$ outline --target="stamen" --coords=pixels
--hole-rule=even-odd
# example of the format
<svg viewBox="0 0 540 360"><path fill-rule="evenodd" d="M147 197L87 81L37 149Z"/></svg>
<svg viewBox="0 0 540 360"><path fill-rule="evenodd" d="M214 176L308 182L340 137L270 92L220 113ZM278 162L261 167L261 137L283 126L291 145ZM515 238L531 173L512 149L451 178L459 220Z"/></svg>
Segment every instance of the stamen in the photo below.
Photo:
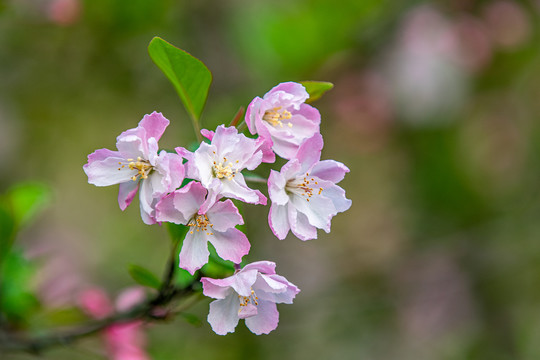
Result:
<svg viewBox="0 0 540 360"><path fill-rule="evenodd" d="M244 296L238 295L238 297L240 300L240 307L242 307L246 306L251 303L255 305L256 307L258 304L258 299L259 299L256 295L253 289L251 291L251 295L249 296Z"/></svg>
<svg viewBox="0 0 540 360"><path fill-rule="evenodd" d="M281 107L276 107L269 110L266 110L262 118L264 120L271 124L271 125L276 126L283 127L283 123L282 120L287 120L291 118L292 114L288 111L284 109L280 106ZM287 123L288 127L292 129L293 124L290 122Z"/></svg>
<svg viewBox="0 0 540 360"><path fill-rule="evenodd" d="M194 230L197 232L202 231L206 233L206 235L213 235L213 232L207 228L212 228L213 224L210 223L208 218L206 214L202 215L197 214L194 218L191 219L191 220L187 225L193 229L190 230L190 234L193 234Z"/></svg>
<svg viewBox="0 0 540 360"><path fill-rule="evenodd" d="M142 179L146 179L154 167L148 162L150 161L145 160L140 157L136 160L129 158L125 160L129 162L127 164L130 170L138 170L137 174L131 177L131 180L136 181L140 178ZM117 164L122 165L118 169L118 171L122 170L127 165L120 162Z"/></svg>
<svg viewBox="0 0 540 360"><path fill-rule="evenodd" d="M318 183L315 178L308 178L309 174L307 172L304 177L291 180L287 183L285 189L290 192L305 198L308 203L311 197L315 195L320 195L324 189L322 187L318 187L318 189L311 184L317 185Z"/></svg>
<svg viewBox="0 0 540 360"><path fill-rule="evenodd" d="M233 164L232 162L226 162L226 158L224 156L224 162L217 163L217 165L214 161L213 170L215 177L219 178L220 179L225 178L229 180L236 176L235 175L238 171L238 169L234 169Z"/></svg>

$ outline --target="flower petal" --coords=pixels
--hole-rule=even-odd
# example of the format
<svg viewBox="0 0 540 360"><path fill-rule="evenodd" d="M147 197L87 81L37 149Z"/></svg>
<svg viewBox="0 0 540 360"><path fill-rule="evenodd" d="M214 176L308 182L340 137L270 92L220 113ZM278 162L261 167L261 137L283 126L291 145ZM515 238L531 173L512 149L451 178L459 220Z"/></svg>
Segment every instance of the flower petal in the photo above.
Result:
<svg viewBox="0 0 540 360"><path fill-rule="evenodd" d="M220 156L226 157L229 161L233 161L239 169L247 168L248 170L252 170L260 165L263 156L261 148L262 144L254 139L248 138L242 134L235 135L239 139L232 150L230 148L228 152L220 152Z"/></svg>
<svg viewBox="0 0 540 360"><path fill-rule="evenodd" d="M334 183L338 183L344 178L345 174L349 172L349 169L343 164L339 162L332 160L324 160L315 164L311 170L310 175L318 177L323 180L330 181Z"/></svg>
<svg viewBox="0 0 540 360"><path fill-rule="evenodd" d="M286 205L284 206L273 203L271 206L269 214L269 225L272 231L277 238L281 240L285 239L290 229L289 221L288 216L288 206Z"/></svg>
<svg viewBox="0 0 540 360"><path fill-rule="evenodd" d="M270 90L264 97L265 100L273 96L278 96L282 98L281 101L285 101L285 97L290 103L299 104L303 103L310 97L306 90L304 86L298 83L292 82L285 82L279 84Z"/></svg>
<svg viewBox="0 0 540 360"><path fill-rule="evenodd" d="M207 319L215 333L220 335L224 335L230 332L234 332L239 320L238 314L239 300L236 294L232 293L224 299L214 300L210 305L209 313Z"/></svg>
<svg viewBox="0 0 540 360"><path fill-rule="evenodd" d="M273 150L272 149L272 142L268 141L264 138L260 136L256 139L257 149L262 151L262 162L267 163L274 163L275 161L275 154Z"/></svg>
<svg viewBox="0 0 540 360"><path fill-rule="evenodd" d="M261 204L266 205L267 200L265 196L257 190L250 189L246 184L242 174L238 173L232 180L226 179L221 181L222 188L221 193L223 196L232 198L240 200L247 203L254 204Z"/></svg>
<svg viewBox="0 0 540 360"><path fill-rule="evenodd" d="M189 161L191 169L188 173L188 176L192 177L197 180L201 181L201 182L205 188L208 188L211 183L214 179L212 166L215 158L216 147L203 142L200 145L198 149L194 152L192 160Z"/></svg>
<svg viewBox="0 0 540 360"><path fill-rule="evenodd" d="M154 170L162 175L161 182L165 193L171 192L180 187L184 179L185 173L185 168L183 164L182 157L176 154L166 152L162 150L156 160L156 166Z"/></svg>
<svg viewBox="0 0 540 360"><path fill-rule="evenodd" d="M272 136L272 148L275 153L281 157L288 160L293 159L298 151L299 145L294 142L291 138L286 138L282 137Z"/></svg>
<svg viewBox="0 0 540 360"><path fill-rule="evenodd" d="M147 140L152 137L157 141L159 140L167 127L171 122L163 116L162 113L154 111L152 114L146 115L143 118L139 123L139 127L145 128L146 137L147 135Z"/></svg>
<svg viewBox="0 0 540 360"><path fill-rule="evenodd" d="M148 160L148 142L142 139L146 137L145 130L141 128L136 128L134 129L130 129L125 131L117 137L117 141L116 145L118 149L122 155L125 159L131 159L135 160L139 157L145 160Z"/></svg>
<svg viewBox="0 0 540 360"><path fill-rule="evenodd" d="M186 225L189 221L189 219L186 219L180 211L174 206L175 198L175 192L174 192L164 197L156 204L155 211L155 215L156 221L163 222L169 222L177 224L181 224Z"/></svg>
<svg viewBox="0 0 540 360"><path fill-rule="evenodd" d="M243 269L234 275L234 281L231 286L239 295L244 296L251 296L252 287L255 282L257 278L258 271L253 269Z"/></svg>
<svg viewBox="0 0 540 360"><path fill-rule="evenodd" d="M244 155L244 159L238 161L241 163L243 168L247 168L249 170L253 170L259 166L263 160L263 151L261 150L257 150L259 151L255 151L248 156L246 161L245 157ZM267 155L267 161L268 159L268 153ZM275 159L275 154L274 156L274 161Z"/></svg>
<svg viewBox="0 0 540 360"><path fill-rule="evenodd" d="M130 180L119 184L118 202L121 210L123 211L130 205L132 201L135 196L139 186L139 181Z"/></svg>
<svg viewBox="0 0 540 360"><path fill-rule="evenodd" d="M215 231L207 238L212 244L221 258L232 261L237 264L241 262L243 256L249 253L250 244L244 233L234 227L223 232Z"/></svg>
<svg viewBox="0 0 540 360"><path fill-rule="evenodd" d="M226 127L223 125L217 126L217 128L214 136L211 143L216 148L216 152L220 157L227 156L232 153L235 153L238 149L236 145L240 141L241 137L235 127ZM219 158L218 160L220 161L223 159Z"/></svg>
<svg viewBox="0 0 540 360"><path fill-rule="evenodd" d="M325 186L325 187L322 193L323 196L330 199L332 201L337 212L342 212L347 210L351 207L352 201L345 197L345 191L341 187L332 184L331 186ZM321 181L318 183L323 184L326 182Z"/></svg>
<svg viewBox="0 0 540 360"><path fill-rule="evenodd" d="M322 136L319 132L310 138L306 139L299 147L295 157L300 163L302 165L301 172L305 172L309 170L312 166L320 160L321 152L323 145L323 141Z"/></svg>
<svg viewBox="0 0 540 360"><path fill-rule="evenodd" d="M257 315L250 317L245 320L247 327L254 333L258 335L263 334L268 334L277 327L279 320L279 314L277 310L276 304L265 300L261 300L257 306Z"/></svg>
<svg viewBox="0 0 540 360"><path fill-rule="evenodd" d="M215 133L214 131L205 129L201 129L200 134L201 132L202 136L206 138L210 141L212 141L213 137L214 137Z"/></svg>
<svg viewBox="0 0 540 360"><path fill-rule="evenodd" d="M199 214L205 214L222 196L222 183L218 178L214 178L207 188L208 192L205 200L201 206L200 205Z"/></svg>
<svg viewBox="0 0 540 360"><path fill-rule="evenodd" d="M280 173L271 169L268 179L268 190L269 196L273 204L280 205L286 205L289 201L289 197L285 191L286 181L285 177Z"/></svg>
<svg viewBox="0 0 540 360"><path fill-rule="evenodd" d="M243 271L256 270L261 273L266 274L276 274L275 269L276 265L274 262L268 261L256 261L258 262L253 262L245 265L242 270Z"/></svg>
<svg viewBox="0 0 540 360"><path fill-rule="evenodd" d="M309 223L308 219L303 213L297 212L295 208L291 206L289 209L289 221L291 228L291 230L295 236L302 240L309 240L317 238L317 228Z"/></svg>
<svg viewBox="0 0 540 360"><path fill-rule="evenodd" d="M199 232L190 233L191 231L186 234L179 257L179 266L193 275L195 271L199 269L208 262L209 254L206 235Z"/></svg>
<svg viewBox="0 0 540 360"><path fill-rule="evenodd" d="M247 108L245 116L245 121L251 134L253 134L253 135L257 133L255 125L256 124L256 120L258 117L262 117L262 115L259 115L260 109L263 99L257 96L250 103Z"/></svg>
<svg viewBox="0 0 540 360"><path fill-rule="evenodd" d="M301 174L302 170L302 165L297 159L293 159L289 161L281 168L280 172L284 178L286 180L290 180L294 179L299 175Z"/></svg>
<svg viewBox="0 0 540 360"><path fill-rule="evenodd" d="M224 231L228 229L233 228L237 225L241 225L244 224L243 218L236 207L230 199L220 202L216 202L206 213L211 224L213 224L213 230L218 231Z"/></svg>
<svg viewBox="0 0 540 360"><path fill-rule="evenodd" d="M300 289L290 282L285 278L281 276L276 274L272 275L266 275L260 274L259 277L254 286L254 289L261 289L261 291L255 290L258 297L262 300L267 300L276 303L284 303L291 304L296 295L300 292ZM262 285L262 280L262 279L269 284L273 282L277 283L281 283L285 285L285 287L280 289L280 292L265 291Z"/></svg>
<svg viewBox="0 0 540 360"><path fill-rule="evenodd" d="M139 201L141 213L141 217L146 224L151 225L156 223L155 216L155 210L154 208L158 200L153 197L153 193L152 182L146 179L141 181L139 192Z"/></svg>
<svg viewBox="0 0 540 360"><path fill-rule="evenodd" d="M215 279L206 277L200 278L203 286L203 294L206 296L218 299L224 299L232 290L231 286L235 279L234 275L223 279Z"/></svg>
<svg viewBox="0 0 540 360"><path fill-rule="evenodd" d="M280 293L286 291L287 287L287 283L278 281L273 279L270 275L259 274L257 280L254 285L254 289L261 290L264 292L271 293Z"/></svg>
<svg viewBox="0 0 540 360"><path fill-rule="evenodd" d="M192 181L182 188L174 192L174 205L177 210L181 213L183 217L186 221L186 223L198 213L199 209L205 200L206 195L208 191L198 182Z"/></svg>
<svg viewBox="0 0 540 360"><path fill-rule="evenodd" d="M83 169L87 175L89 183L98 186L107 186L130 181L133 176L137 174L137 170L130 170L125 160L119 152L106 149L99 149L88 156L88 163L83 166Z"/></svg>
<svg viewBox="0 0 540 360"><path fill-rule="evenodd" d="M310 224L327 232L331 231L330 230L331 218L338 213L337 212L331 199L315 194L307 199L300 196L291 196L291 203L293 204L288 206L294 206L298 212L304 214L307 218Z"/></svg>
<svg viewBox="0 0 540 360"><path fill-rule="evenodd" d="M244 319L257 315L258 311L256 306L250 303L249 303L244 306L240 306L240 308L238 312L238 315L240 319Z"/></svg>

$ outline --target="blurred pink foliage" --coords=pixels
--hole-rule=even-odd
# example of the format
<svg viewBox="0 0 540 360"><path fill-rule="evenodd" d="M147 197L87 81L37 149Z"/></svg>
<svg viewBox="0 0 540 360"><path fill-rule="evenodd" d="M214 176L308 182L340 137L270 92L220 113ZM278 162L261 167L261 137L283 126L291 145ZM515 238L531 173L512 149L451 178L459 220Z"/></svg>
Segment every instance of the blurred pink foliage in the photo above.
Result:
<svg viewBox="0 0 540 360"><path fill-rule="evenodd" d="M143 329L143 321L133 321L125 323L117 323L106 328L102 335L105 342L107 353L110 359L115 360L148 360L150 358L145 349L146 343L146 339ZM79 295L79 303L83 310L96 319L102 319L112 315L115 311L127 311L140 303L144 300L145 296L144 290L139 287L125 289L117 298L113 306L107 294L101 288L91 288L84 291Z"/></svg>
<svg viewBox="0 0 540 360"><path fill-rule="evenodd" d="M52 0L48 5L47 14L49 19L53 22L59 25L66 26L71 25L75 23L80 19L81 13L81 5L80 0Z"/></svg>
<svg viewBox="0 0 540 360"><path fill-rule="evenodd" d="M514 49L524 44L530 38L531 32L531 26L529 18L522 7L518 3L505 0L501 0L489 4L484 10L484 19L489 29L489 33L494 43L504 49Z"/></svg>

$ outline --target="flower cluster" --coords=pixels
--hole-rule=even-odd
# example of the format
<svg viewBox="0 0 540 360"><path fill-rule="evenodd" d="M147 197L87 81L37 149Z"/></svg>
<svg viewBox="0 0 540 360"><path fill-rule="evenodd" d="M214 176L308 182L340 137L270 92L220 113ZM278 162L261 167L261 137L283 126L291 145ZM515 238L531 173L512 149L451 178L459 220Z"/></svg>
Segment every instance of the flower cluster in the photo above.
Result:
<svg viewBox="0 0 540 360"><path fill-rule="evenodd" d="M342 188L336 185L349 170L344 164L331 160L320 160L323 141L319 128L320 115L317 109L305 103L310 96L301 84L289 82L277 85L262 98L257 97L249 104L245 117L245 122L253 138L245 136L234 127L218 126L215 132L205 129L200 132L206 138L193 153L182 147L175 148L176 153L158 152L158 142L169 122L160 112L146 115L136 128L125 131L117 139L117 152L101 148L88 156L88 162L84 167L90 183L97 186L120 185L118 201L122 211L130 204L138 189L141 217L146 224L169 222L185 225L189 227L180 252L179 266L193 274L209 261L208 241L212 244L220 257L238 265L234 275L224 279L202 278L203 294L218 300L211 303L208 320L215 332L222 335L234 331L239 319L245 319L249 329L256 334L268 333L278 326L276 303L291 303L300 289L275 272L275 264L268 261L255 262L240 268L239 264L250 249L250 241L236 226L244 223L239 210L230 199L234 199L250 204L267 205L267 197L246 184L245 172L254 171L262 162L273 163L277 155L288 161L279 172L272 169L267 181L271 204L268 219L271 230L278 239L283 240L290 231L301 240L317 239L317 228L329 232L333 216L348 209L352 205Z"/></svg>

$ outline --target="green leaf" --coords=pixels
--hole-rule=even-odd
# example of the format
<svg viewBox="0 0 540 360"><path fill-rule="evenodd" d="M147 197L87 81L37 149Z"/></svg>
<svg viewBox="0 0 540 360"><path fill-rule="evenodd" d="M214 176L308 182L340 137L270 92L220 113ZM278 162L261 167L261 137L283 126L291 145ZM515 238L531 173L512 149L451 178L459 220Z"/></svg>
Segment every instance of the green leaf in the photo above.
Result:
<svg viewBox="0 0 540 360"><path fill-rule="evenodd" d="M128 269L130 275L138 284L156 289L159 289L161 286L161 281L151 272L145 268L137 265L131 264Z"/></svg>
<svg viewBox="0 0 540 360"><path fill-rule="evenodd" d="M203 266L200 271L203 276L214 278L223 278L229 276L233 274L235 270L233 262L222 259L217 253L214 246L210 245L209 250L210 254L208 263Z"/></svg>
<svg viewBox="0 0 540 360"><path fill-rule="evenodd" d="M181 243L184 239L188 230L189 230L189 227L184 225L171 223L167 222L169 223L166 223L167 229L173 243L177 243L181 244Z"/></svg>
<svg viewBox="0 0 540 360"><path fill-rule="evenodd" d="M332 89L334 85L329 82L315 81L302 81L298 83L303 85L310 96L306 103L311 103L321 98L324 93Z"/></svg>
<svg viewBox="0 0 540 360"><path fill-rule="evenodd" d="M150 56L155 63L172 83L177 91L186 109L190 115L195 121L199 120L206 101L210 85L212 81L212 77L211 73L205 65L199 60L188 53L172 45L159 37L154 37L147 48Z"/></svg>
<svg viewBox="0 0 540 360"><path fill-rule="evenodd" d="M183 269L179 268L178 268L176 272L176 275L175 282L180 288L184 289L190 285L191 285L193 281L196 278L187 271Z"/></svg>
<svg viewBox="0 0 540 360"><path fill-rule="evenodd" d="M14 220L10 211L5 208L5 204L0 202L0 270L2 265L3 259L7 254L12 245L13 241L15 237L16 229Z"/></svg>
<svg viewBox="0 0 540 360"><path fill-rule="evenodd" d="M40 183L32 182L19 184L9 189L4 196L0 197L0 265L10 249L16 237L18 230L29 223L36 215L50 203L51 193L48 187Z"/></svg>
<svg viewBox="0 0 540 360"><path fill-rule="evenodd" d="M27 224L42 210L50 203L51 197L51 192L48 187L40 183L22 183L10 189L6 195L7 196L7 200L11 208L13 218L17 226L23 226Z"/></svg>
<svg viewBox="0 0 540 360"><path fill-rule="evenodd" d="M249 182L255 182L267 184L268 179L261 176L251 172L250 173L242 174L245 180Z"/></svg>
<svg viewBox="0 0 540 360"><path fill-rule="evenodd" d="M31 282L36 270L34 265L26 259L20 250L14 250L9 252L0 267L0 312L8 318L10 322L21 324L26 324L29 317L38 310L40 304L33 292L31 288Z"/></svg>

